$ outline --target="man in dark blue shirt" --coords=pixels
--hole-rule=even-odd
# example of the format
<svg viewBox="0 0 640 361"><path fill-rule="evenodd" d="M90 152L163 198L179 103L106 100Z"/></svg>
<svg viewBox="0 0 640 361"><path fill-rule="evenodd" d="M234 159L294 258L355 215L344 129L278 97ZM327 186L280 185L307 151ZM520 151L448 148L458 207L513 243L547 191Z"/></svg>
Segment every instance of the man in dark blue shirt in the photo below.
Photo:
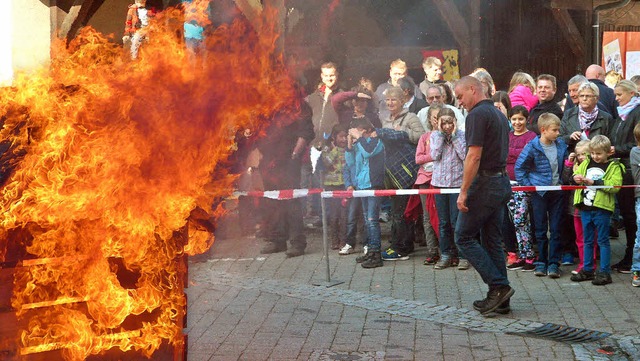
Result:
<svg viewBox="0 0 640 361"><path fill-rule="evenodd" d="M508 120L484 95L482 83L473 77L465 76L457 83L455 89L456 96L460 104L469 111L466 121L465 137L468 149L464 165L462 186L457 202L459 213L455 231L455 241L463 255L473 265L489 288L487 298L473 302L474 308L484 314L495 312L505 314L510 311L509 300L514 291L509 285L503 248L502 228L505 206L511 196L510 182L505 169L508 152Z"/></svg>

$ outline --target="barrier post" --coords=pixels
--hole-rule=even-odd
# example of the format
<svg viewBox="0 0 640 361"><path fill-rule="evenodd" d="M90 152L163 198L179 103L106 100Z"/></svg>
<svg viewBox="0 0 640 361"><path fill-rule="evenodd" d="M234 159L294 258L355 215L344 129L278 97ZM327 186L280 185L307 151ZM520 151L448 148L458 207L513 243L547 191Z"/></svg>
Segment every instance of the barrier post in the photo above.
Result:
<svg viewBox="0 0 640 361"><path fill-rule="evenodd" d="M345 282L341 281L331 281L329 256L328 225L326 207L326 203L325 199L321 193L321 209L323 241L323 246L324 256L326 264L326 282L322 283L313 283L313 285L320 286L331 287Z"/></svg>

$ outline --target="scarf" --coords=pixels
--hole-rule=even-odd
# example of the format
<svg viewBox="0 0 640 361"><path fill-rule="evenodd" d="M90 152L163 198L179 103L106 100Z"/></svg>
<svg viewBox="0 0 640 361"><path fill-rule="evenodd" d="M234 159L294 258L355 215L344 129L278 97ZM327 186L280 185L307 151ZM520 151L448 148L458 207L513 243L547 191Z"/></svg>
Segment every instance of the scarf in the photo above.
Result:
<svg viewBox="0 0 640 361"><path fill-rule="evenodd" d="M588 112L584 111L580 106L579 108L579 112L578 112L580 128L583 131L590 129L592 125L595 121L597 119L598 113L598 108L596 107L590 112Z"/></svg>
<svg viewBox="0 0 640 361"><path fill-rule="evenodd" d="M627 118L628 114L639 105L640 105L640 97L636 96L631 98L629 102L623 106L619 106L617 107L618 113L620 117L623 121Z"/></svg>

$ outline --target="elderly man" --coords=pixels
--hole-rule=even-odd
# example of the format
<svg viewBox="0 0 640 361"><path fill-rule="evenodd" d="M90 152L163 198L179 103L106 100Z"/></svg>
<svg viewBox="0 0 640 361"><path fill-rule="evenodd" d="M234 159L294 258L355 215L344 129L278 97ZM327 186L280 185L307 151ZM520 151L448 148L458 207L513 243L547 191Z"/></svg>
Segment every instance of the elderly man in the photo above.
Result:
<svg viewBox="0 0 640 361"><path fill-rule="evenodd" d="M506 205L511 196L510 182L505 168L509 147L509 134L508 119L485 96L482 83L477 79L466 75L456 85L455 90L456 96L461 106L468 110L465 138L468 149L464 164L462 184L456 207L460 210L455 231L455 241L460 250L481 276L482 280L490 287L486 298L473 302L473 307L484 315L494 312L507 314L510 310L509 300L515 291L509 286L503 244L502 227Z"/></svg>
<svg viewBox="0 0 640 361"><path fill-rule="evenodd" d="M540 132L537 124L539 116L544 113L550 113L555 114L558 118L562 119L563 115L563 111L560 107L554 100L557 89L556 80L555 76L547 74L542 74L538 76L536 86L536 94L540 102L531 110L528 120L527 118L527 128L533 131L540 136Z"/></svg>
<svg viewBox="0 0 640 361"><path fill-rule="evenodd" d="M606 85L604 81L606 72L600 65L592 64L586 69L585 74L586 78L591 82L598 86L600 95L598 103L598 108L606 112L612 116L612 119L616 119L618 116L617 108L618 104L615 97L614 91Z"/></svg>
<svg viewBox="0 0 640 361"><path fill-rule="evenodd" d="M379 113L379 119L382 120L389 118L390 113L386 106L385 95L386 90L392 87L399 86L398 80L407 76L407 65L402 59L397 59L390 63L390 73L389 71L390 78L387 82L380 84L375 91L375 101L377 105ZM418 98L423 98L423 94L418 87L414 85L414 95Z"/></svg>
<svg viewBox="0 0 640 361"><path fill-rule="evenodd" d="M588 82L588 80L584 75L578 74L571 78L568 82L568 91L565 102L564 111L566 112L572 108L578 106L579 102L578 90L582 84Z"/></svg>
<svg viewBox="0 0 640 361"><path fill-rule="evenodd" d="M426 93L426 99L429 106L421 109L417 114L422 124L425 129L431 129L427 118L428 114L429 107L435 104L439 104L446 108L452 109L456 116L456 125L457 129L464 131L465 129L465 115L457 108L448 104L444 104L444 95L441 88L436 85L432 85L427 88Z"/></svg>
<svg viewBox="0 0 640 361"><path fill-rule="evenodd" d="M442 63L440 59L436 57L428 57L423 60L422 66L425 73L425 80L420 83L420 91L427 97L427 89L432 85L443 82L441 78L442 76Z"/></svg>

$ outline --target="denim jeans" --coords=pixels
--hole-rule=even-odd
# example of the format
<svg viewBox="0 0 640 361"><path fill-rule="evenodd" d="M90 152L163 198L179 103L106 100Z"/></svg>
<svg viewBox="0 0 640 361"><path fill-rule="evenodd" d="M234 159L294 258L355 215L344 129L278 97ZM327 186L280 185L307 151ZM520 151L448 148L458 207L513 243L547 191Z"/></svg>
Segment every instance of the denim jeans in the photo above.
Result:
<svg viewBox="0 0 640 361"><path fill-rule="evenodd" d="M593 261L594 255L594 239L597 235L597 244L600 249L600 273L610 273L610 265L611 249L609 239L609 230L612 212L600 209L592 210L580 210L583 228L584 246L584 265L583 267L585 271L594 271L594 265Z"/></svg>
<svg viewBox="0 0 640 361"><path fill-rule="evenodd" d="M380 198L374 197L363 197L361 199L363 211L365 218L365 227L367 231L368 248L368 252L377 252L381 251L381 230L379 218L380 206Z"/></svg>
<svg viewBox="0 0 640 361"><path fill-rule="evenodd" d="M440 237L439 241L440 249L440 254L442 259L448 259L458 256L458 251L454 241L454 233L459 211L457 207L457 200L458 194L435 194L435 200L439 221L439 227Z"/></svg>
<svg viewBox="0 0 640 361"><path fill-rule="evenodd" d="M502 225L505 214L505 206L511 196L511 189L508 176L491 177L477 176L472 182L467 194L467 202L468 212L460 212L458 216L455 231L455 241L459 249L465 257L477 271L485 283L490 286L509 285L507 274L502 233Z"/></svg>
<svg viewBox="0 0 640 361"><path fill-rule="evenodd" d="M636 216L637 228L634 247L633 250L633 261L631 271L640 271L640 217ZM635 198L635 207L636 215L640 214L640 198Z"/></svg>
<svg viewBox="0 0 640 361"><path fill-rule="evenodd" d="M538 247L538 262L547 265L553 264L560 265L562 245L560 238L560 227L564 216L563 214L564 198L562 192L556 191L546 191L542 197L538 192L532 192L531 197L533 217L535 225L535 234ZM549 229L550 237L546 236Z"/></svg>
<svg viewBox="0 0 640 361"><path fill-rule="evenodd" d="M363 246L367 244L366 229L364 226L366 222L366 219L363 212L362 203L361 199L353 198L348 200L348 203L346 228L346 243L354 247L356 246L356 237L359 232L361 238Z"/></svg>

